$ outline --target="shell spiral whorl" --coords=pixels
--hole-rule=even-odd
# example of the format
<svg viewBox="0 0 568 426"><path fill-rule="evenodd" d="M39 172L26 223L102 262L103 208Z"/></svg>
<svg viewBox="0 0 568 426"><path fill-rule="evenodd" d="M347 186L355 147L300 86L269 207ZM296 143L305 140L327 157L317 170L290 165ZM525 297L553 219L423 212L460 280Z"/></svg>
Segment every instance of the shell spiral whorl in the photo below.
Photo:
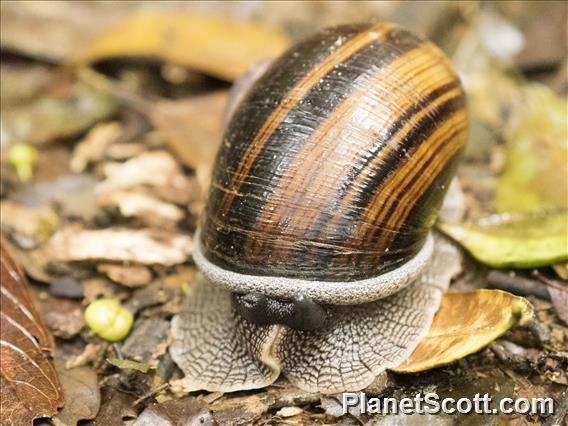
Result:
<svg viewBox="0 0 568 426"><path fill-rule="evenodd" d="M442 52L430 42L392 24L342 26L329 29L293 46L260 77L236 110L227 128L217 157L200 234L200 248L206 260L223 269L244 274L330 282L362 280L392 271L412 259L421 249L433 224L467 138L467 120L464 94L459 80Z"/></svg>

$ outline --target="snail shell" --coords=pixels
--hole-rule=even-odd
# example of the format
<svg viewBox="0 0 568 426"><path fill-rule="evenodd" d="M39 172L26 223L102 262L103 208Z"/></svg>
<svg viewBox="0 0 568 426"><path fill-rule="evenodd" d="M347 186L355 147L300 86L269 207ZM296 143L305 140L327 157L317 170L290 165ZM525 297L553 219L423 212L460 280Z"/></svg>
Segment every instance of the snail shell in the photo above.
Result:
<svg viewBox="0 0 568 426"><path fill-rule="evenodd" d="M382 24L341 26L324 31L295 45L273 63L257 81L235 111L225 133L216 161L195 257L198 265L207 277L233 291L244 292L256 291L276 297L288 297L301 290L317 301L335 304L361 303L389 295L410 283L420 273L432 251L428 236L467 138L467 119L464 94L458 78L442 52L433 44L396 25Z"/></svg>

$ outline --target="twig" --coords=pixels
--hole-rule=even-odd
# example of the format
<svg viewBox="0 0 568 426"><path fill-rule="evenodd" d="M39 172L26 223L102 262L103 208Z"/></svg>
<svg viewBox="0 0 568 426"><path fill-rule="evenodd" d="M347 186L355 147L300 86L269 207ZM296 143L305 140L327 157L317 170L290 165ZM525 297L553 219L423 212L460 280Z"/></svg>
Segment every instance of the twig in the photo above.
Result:
<svg viewBox="0 0 568 426"><path fill-rule="evenodd" d="M134 401L131 405L132 408L136 407L139 404L150 397L163 390L169 387L169 383L164 383L159 386L151 390L139 398Z"/></svg>
<svg viewBox="0 0 568 426"><path fill-rule="evenodd" d="M538 279L541 282L547 285L548 286L561 290L566 291L566 287L556 280L547 277L537 270L533 270L532 275Z"/></svg>
<svg viewBox="0 0 568 426"><path fill-rule="evenodd" d="M568 415L568 391L565 390L559 399L558 404L557 402L556 407L555 413L546 419L543 426L561 426L565 424L565 420Z"/></svg>
<svg viewBox="0 0 568 426"><path fill-rule="evenodd" d="M533 296L545 300L550 300L550 296L546 287L539 283L533 280L500 271L494 270L488 274L488 280L489 288L494 288L504 290L522 296Z"/></svg>
<svg viewBox="0 0 568 426"><path fill-rule="evenodd" d="M547 348L551 339L550 329L540 322L535 317L524 325L531 333L538 343L541 348Z"/></svg>
<svg viewBox="0 0 568 426"><path fill-rule="evenodd" d="M148 99L140 94L133 91L127 88L119 81L110 78L100 73L89 67L85 66L78 69L77 74L80 81L100 91L108 94L130 107L144 114L146 114L152 103L152 99Z"/></svg>
<svg viewBox="0 0 568 426"><path fill-rule="evenodd" d="M113 349L115 353L117 358L122 359L124 359L124 357L120 347L117 343L113 343L112 346Z"/></svg>

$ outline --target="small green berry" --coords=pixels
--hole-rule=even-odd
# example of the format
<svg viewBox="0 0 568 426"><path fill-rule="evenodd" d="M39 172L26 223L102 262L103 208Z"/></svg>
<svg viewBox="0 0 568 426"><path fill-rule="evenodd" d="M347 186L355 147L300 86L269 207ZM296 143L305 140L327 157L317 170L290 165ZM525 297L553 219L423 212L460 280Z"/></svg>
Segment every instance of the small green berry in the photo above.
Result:
<svg viewBox="0 0 568 426"><path fill-rule="evenodd" d="M125 308L115 299L100 299L91 303L85 311L84 316L86 322L93 332L106 340L115 342L123 339L128 335L133 323L133 316L131 312Z"/></svg>
<svg viewBox="0 0 568 426"><path fill-rule="evenodd" d="M35 148L29 145L20 143L21 144L16 144L9 148L8 156L10 164L12 164L15 168L19 178L21 181L26 182L32 178L33 172L33 167L37 160L37 152Z"/></svg>

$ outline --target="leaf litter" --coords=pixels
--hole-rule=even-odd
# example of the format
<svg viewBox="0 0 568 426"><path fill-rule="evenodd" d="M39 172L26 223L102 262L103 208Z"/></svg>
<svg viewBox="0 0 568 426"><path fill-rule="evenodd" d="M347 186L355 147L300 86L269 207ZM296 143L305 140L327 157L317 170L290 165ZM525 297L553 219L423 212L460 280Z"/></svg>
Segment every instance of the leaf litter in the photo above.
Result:
<svg viewBox="0 0 568 426"><path fill-rule="evenodd" d="M15 179L2 187L2 217L5 200L30 209L33 218L46 206L58 217L58 224L45 234L36 227L22 233L14 254L26 261L22 262L29 275L52 287L62 277L71 277L83 292L83 307L101 297L117 298L137 316L132 332L124 342L111 345L87 332L85 327L52 322L60 348L76 343L81 350L67 356L67 365L87 365L100 379L91 388L101 388L101 404L93 424L109 424L121 418L126 421L175 422L210 418L224 425L283 420L298 424L321 422L354 422L353 418L321 413L319 395L301 393L284 381L264 390L227 395L199 393L188 396L177 394L174 384L181 376L168 354L167 323L179 310L180 299L194 283L196 272L191 262L191 238L203 200L215 151L220 143L227 92L214 85L197 96L182 89L182 85L192 81L201 86L212 82L199 77L201 72L232 81L247 68L254 55L236 61L222 51L200 55L192 49L171 53L170 47L159 43L146 50L128 44L132 37L151 28L163 28L173 21L174 36L181 40L189 35L180 30L180 21L202 18L157 13L150 18L135 14L121 22L131 11L119 10L114 17L101 15L90 24L104 28L100 36L76 37L81 50L62 43L60 51L46 49L41 53L20 30L21 43L3 29L2 44L25 54L57 62L68 59L85 61L100 72L118 76L120 90L106 92L71 74L63 76L52 66L31 71L21 95L2 98L2 104L14 110L2 119L8 143L18 140L39 145L36 179L24 189ZM485 386L498 382L512 396L513 383L523 383L515 370L525 368L534 383L545 377L560 383L566 378L559 373L567 363L559 355L566 347L566 328L555 315L553 305L529 293L540 326L550 329L550 348L540 348L527 326L505 330L513 321L515 296L499 296L501 292L491 292L480 298L487 315L479 317L464 308L459 322L444 303L439 317L442 323L434 340L445 341L455 330L446 326L464 325L464 334L477 337L454 342L438 355L427 354L429 368L457 362L418 374L385 374L369 394L393 395L405 390L437 386L442 390L451 376L463 394L470 392L472 383L484 375L493 377ZM516 103L521 84L507 73L508 65L494 63L504 57L496 44L488 57L483 53L456 55L456 62L477 59L477 66L467 66L464 80L472 108L475 140L459 182L466 195L456 208L466 212L468 222L499 211L493 207L497 181L492 172L508 176L517 161L508 141L522 141L548 132L548 125L522 126L534 111ZM515 347L506 343L500 359L492 346L482 348L496 338L498 343L513 342L536 361L529 364L502 362ZM104 361L119 359L153 366L147 373L129 373ZM72 424L81 418L92 418L95 405L90 403L75 411L66 421ZM466 326L492 318L498 318L485 334ZM462 280L474 273L483 275L484 269L474 262L466 262ZM139 58L148 54L154 57L149 63L124 65L119 57ZM159 97L135 106L131 101L140 94L139 89ZM33 286L48 303L56 304L62 294L51 294L45 299L45 287ZM296 18L306 26L303 31L313 32L313 23L306 24L305 16L314 16L313 11ZM284 5L263 6L261 17L276 9L279 16ZM556 393L542 381L533 386L535 391ZM65 158L65 175L46 166L62 166L55 158ZM520 110L517 131L507 112ZM416 24L432 32L436 18ZM553 273L543 267L537 270L564 286ZM462 31L449 31L446 38L465 37ZM155 59L161 62L158 73L149 72ZM25 22L25 13L13 21L12 28ZM215 21L205 21L197 27L212 29ZM45 183L46 170L59 180ZM459 219L446 217L452 225L465 226ZM466 294L452 293L443 299L464 298ZM14 171L2 163L3 178ZM109 38L122 28L124 37ZM551 291L552 302L564 297ZM125 97L129 83L135 96ZM18 243L17 231L8 236ZM492 169L485 171L481 165L491 163ZM444 16L447 5L435 12ZM549 290L549 285L528 277ZM535 99L552 99L550 93ZM500 145L500 138L507 141L506 149ZM52 156L58 149L65 157ZM36 8L38 15L45 14L45 9ZM526 99L534 99L528 87ZM383 18L393 12L381 11ZM490 260L499 261L500 252ZM79 109L84 101L89 108ZM12 123L23 122L21 129ZM475 20L466 24L475 27Z"/></svg>
<svg viewBox="0 0 568 426"><path fill-rule="evenodd" d="M54 350L54 341L35 307L31 291L21 271L2 245L3 249L0 256L1 268L1 282L0 287L2 295L0 313L1 318L0 337L2 343L0 372L2 395L0 418L1 424L24 424L31 425L36 418L53 416L64 403L64 399L58 376L50 358Z"/></svg>

